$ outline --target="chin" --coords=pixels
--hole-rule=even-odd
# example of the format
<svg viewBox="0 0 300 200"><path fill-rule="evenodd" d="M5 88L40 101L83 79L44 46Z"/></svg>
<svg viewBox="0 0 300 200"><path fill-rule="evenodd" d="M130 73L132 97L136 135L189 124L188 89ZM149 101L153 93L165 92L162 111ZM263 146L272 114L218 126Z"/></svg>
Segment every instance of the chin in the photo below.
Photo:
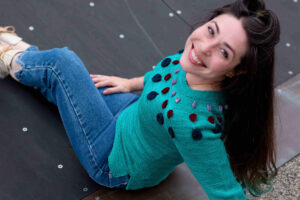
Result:
<svg viewBox="0 0 300 200"><path fill-rule="evenodd" d="M180 60L180 64L183 70L186 71L188 70L186 69L190 68L188 66L189 64L187 60L183 58L185 58L185 57L183 54Z"/></svg>
<svg viewBox="0 0 300 200"><path fill-rule="evenodd" d="M180 64L182 68L182 70L186 72L187 73L191 73L193 74L195 70L194 66L189 62L190 61L185 59L184 60L183 55L180 60Z"/></svg>

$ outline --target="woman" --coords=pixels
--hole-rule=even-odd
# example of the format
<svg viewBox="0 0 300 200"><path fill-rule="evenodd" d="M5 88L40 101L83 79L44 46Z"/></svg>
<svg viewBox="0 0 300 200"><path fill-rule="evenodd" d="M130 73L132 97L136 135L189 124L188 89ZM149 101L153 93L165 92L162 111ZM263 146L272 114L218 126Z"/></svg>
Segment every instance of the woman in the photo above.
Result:
<svg viewBox="0 0 300 200"><path fill-rule="evenodd" d="M165 179L180 163L186 162L210 199L246 199L243 189L248 189L253 196L262 194L261 184L268 184L276 174L273 121L273 99L274 47L278 43L280 30L278 19L272 11L266 9L263 1L238 0L233 3L215 10L203 25L195 29L187 39L184 49L173 55L168 56L158 63L154 69L141 77L130 79L111 76L89 75L84 65L75 53L67 48L55 49L41 51L36 47L23 42L14 32L13 27L2 27L0 36L2 49L0 57L0 75L4 77L9 74L16 80L25 85L33 87L41 92L47 100L57 105L65 128L73 148L81 163L93 180L102 185L113 188L125 188L131 190L155 186ZM143 90L141 97L131 92L136 90Z"/></svg>

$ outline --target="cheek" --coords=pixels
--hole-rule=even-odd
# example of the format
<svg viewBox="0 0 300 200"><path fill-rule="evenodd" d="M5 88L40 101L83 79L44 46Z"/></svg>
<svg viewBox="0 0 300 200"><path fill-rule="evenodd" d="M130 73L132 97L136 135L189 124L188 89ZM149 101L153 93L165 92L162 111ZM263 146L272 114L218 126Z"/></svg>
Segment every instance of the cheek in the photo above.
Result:
<svg viewBox="0 0 300 200"><path fill-rule="evenodd" d="M221 74L225 72L230 71L230 67L227 62L220 58L214 58L216 59L212 59L211 62L211 67L214 72L219 73Z"/></svg>
<svg viewBox="0 0 300 200"><path fill-rule="evenodd" d="M220 70L224 69L226 66L226 64L219 56L215 55L217 56L213 56L211 59L211 60L210 64L212 68L219 71Z"/></svg>

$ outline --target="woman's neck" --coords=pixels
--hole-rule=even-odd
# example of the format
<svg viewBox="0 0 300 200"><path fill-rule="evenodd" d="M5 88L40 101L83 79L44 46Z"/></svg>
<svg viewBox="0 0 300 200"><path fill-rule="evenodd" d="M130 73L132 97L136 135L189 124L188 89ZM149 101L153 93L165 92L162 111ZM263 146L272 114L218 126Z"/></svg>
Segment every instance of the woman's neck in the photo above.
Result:
<svg viewBox="0 0 300 200"><path fill-rule="evenodd" d="M209 81L199 78L199 77L189 73L186 73L186 79L187 83L191 89L198 90L210 90L221 91L220 84L220 82L215 82Z"/></svg>

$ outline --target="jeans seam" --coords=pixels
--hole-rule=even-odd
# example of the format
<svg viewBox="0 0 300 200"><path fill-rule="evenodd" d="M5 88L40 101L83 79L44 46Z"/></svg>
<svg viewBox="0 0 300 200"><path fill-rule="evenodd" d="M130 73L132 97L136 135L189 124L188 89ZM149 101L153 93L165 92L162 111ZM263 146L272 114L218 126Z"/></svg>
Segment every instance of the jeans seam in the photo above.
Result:
<svg viewBox="0 0 300 200"><path fill-rule="evenodd" d="M127 180L126 182L115 185L112 187L117 187L123 185L123 186L127 184L128 184Z"/></svg>
<svg viewBox="0 0 300 200"><path fill-rule="evenodd" d="M74 110L76 117L78 120L81 128L84 134L89 146L88 147L90 154L95 165L100 172L103 173L102 169L98 165L95 159L94 154L92 150L90 141L89 140L85 130L80 119L71 99L67 89L64 83L60 77L56 69L51 66L37 66L34 68L43 68L50 69L55 75L57 79L63 87L64 90L67 95L68 98L71 104L73 110ZM25 66L22 70L28 70L31 68L25 68ZM22 61L20 60L18 61L22 64L23 67L24 65ZM98 173L97 171L96 175ZM23 56L22 54L21 56Z"/></svg>
<svg viewBox="0 0 300 200"><path fill-rule="evenodd" d="M59 75L55 68L50 68L52 67L46 66L49 67L54 73L55 71L55 74L58 79L62 85L64 89L64 90L66 93L70 102L78 120L81 128L85 136L89 146L88 147L94 163L98 169L99 170L102 172L100 165L99 167L95 159L94 152L93 154L92 147L91 142L90 142L86 133L86 131L81 120L81 118L80 118L78 113L73 104L73 101L71 99L70 94L69 94L67 89L64 83L64 82Z"/></svg>

